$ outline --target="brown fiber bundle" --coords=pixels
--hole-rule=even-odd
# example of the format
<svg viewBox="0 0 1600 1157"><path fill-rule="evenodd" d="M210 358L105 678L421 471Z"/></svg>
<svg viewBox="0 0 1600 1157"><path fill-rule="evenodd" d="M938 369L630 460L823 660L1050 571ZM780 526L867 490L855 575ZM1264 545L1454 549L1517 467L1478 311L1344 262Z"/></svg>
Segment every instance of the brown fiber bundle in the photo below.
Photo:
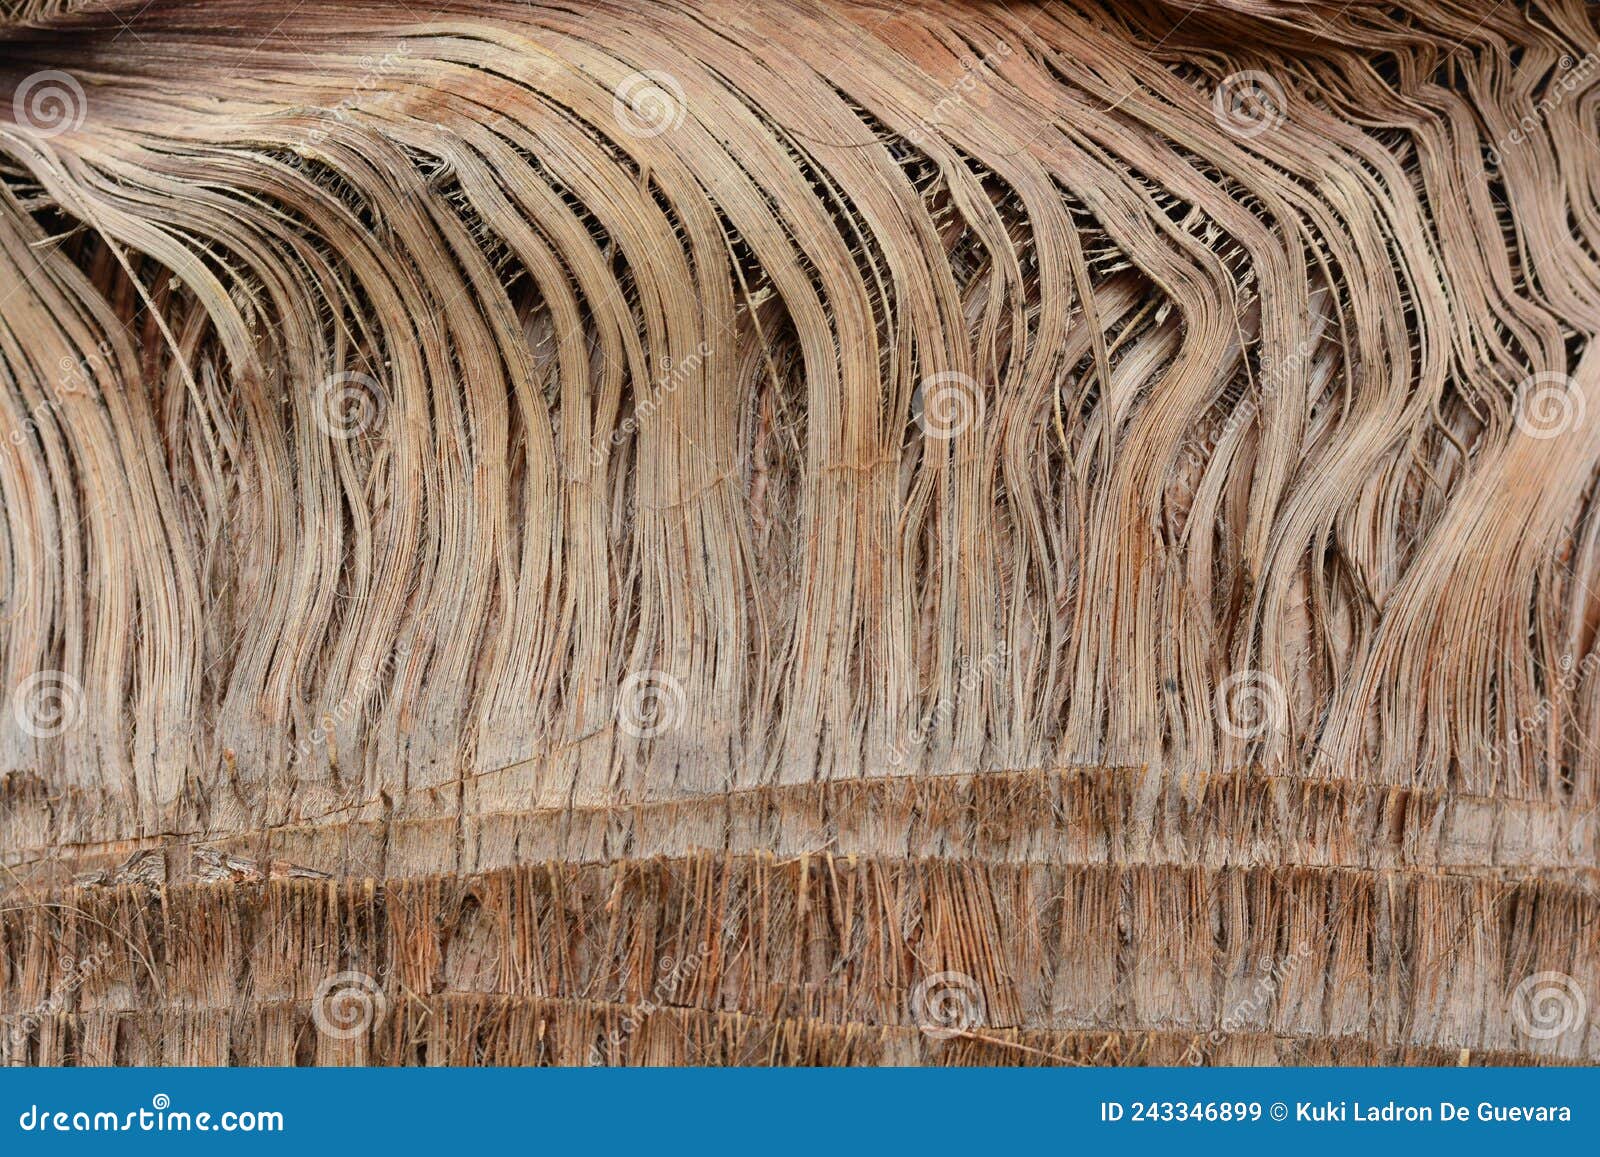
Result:
<svg viewBox="0 0 1600 1157"><path fill-rule="evenodd" d="M1600 75L1600 18L1580 0L889 2L869 0L615 0L589 4L23 0L0 27L0 1058L17 1063L1370 1063L1600 1059Z"/></svg>

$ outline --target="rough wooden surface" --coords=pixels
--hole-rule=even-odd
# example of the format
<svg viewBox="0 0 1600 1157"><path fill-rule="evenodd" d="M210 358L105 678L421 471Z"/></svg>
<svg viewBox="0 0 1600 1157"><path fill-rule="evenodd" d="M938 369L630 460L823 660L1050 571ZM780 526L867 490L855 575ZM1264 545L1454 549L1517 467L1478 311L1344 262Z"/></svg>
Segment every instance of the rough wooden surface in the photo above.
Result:
<svg viewBox="0 0 1600 1157"><path fill-rule="evenodd" d="M1420 873L1272 867L1054 866L816 855L782 860L762 854L590 864L546 863L464 877L120 887L59 892L60 906L7 911L0 932L8 958L36 965L12 977L5 1027L64 983L52 960L98 960L71 1005L39 1026L37 1061L113 1056L122 1061L291 1063L309 1055L373 1062L625 1062L813 1059L1083 1061L1100 1048L1112 1059L1173 1060L1176 1049L1213 1062L1255 1057L1369 1061L1400 1057L1502 1061L1514 1053L1577 1061L1587 1056L1576 1034L1527 1050L1503 996L1537 965L1593 978L1597 958L1581 939L1600 913L1600 901L1583 888ZM950 1040L979 1049L936 1049L906 997L924 975L969 978L975 1016ZM367 1030L349 1042L317 1030L318 985L346 971L373 980L362 1005ZM1271 972L1274 997L1213 1042L1209 1037ZM618 1041L608 1035L630 1009L637 1024Z"/></svg>
<svg viewBox="0 0 1600 1157"><path fill-rule="evenodd" d="M0 1047L13 1063L1430 1063L1600 1060L1600 647L1600 30L1592 4L1549 2L882 3L834 0L306 5L25 1L0 5L0 865Z"/></svg>

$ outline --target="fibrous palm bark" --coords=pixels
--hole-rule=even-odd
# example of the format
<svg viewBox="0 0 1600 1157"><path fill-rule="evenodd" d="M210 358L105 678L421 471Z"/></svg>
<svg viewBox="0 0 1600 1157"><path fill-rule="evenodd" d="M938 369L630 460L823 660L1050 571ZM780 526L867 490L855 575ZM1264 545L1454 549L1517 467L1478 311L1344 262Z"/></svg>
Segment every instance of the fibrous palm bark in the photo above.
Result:
<svg viewBox="0 0 1600 1157"><path fill-rule="evenodd" d="M0 719L0 1050L15 1063L1433 1062L1599 1058L1600 656L1600 36L1582 2L879 3L847 0L268 5L264 3L14 3L0 32L0 667L9 708Z"/></svg>

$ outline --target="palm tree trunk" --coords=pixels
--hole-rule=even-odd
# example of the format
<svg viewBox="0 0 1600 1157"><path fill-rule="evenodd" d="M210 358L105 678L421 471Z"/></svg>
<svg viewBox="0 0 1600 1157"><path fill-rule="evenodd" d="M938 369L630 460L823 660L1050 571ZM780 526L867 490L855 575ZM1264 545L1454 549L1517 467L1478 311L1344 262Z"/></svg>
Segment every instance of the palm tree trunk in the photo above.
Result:
<svg viewBox="0 0 1600 1157"><path fill-rule="evenodd" d="M1443 1063L1600 1060L1600 647L1600 132L1600 31L1582 0L1335 2L716 0L406 4L14 0L0 7L0 683L0 1056L14 1064Z"/></svg>

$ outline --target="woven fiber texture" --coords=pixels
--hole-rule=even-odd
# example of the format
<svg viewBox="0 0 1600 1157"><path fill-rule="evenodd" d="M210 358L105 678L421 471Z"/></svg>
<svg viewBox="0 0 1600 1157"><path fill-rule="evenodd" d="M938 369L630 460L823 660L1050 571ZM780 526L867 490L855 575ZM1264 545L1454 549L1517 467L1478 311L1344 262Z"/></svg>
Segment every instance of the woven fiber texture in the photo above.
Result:
<svg viewBox="0 0 1600 1157"><path fill-rule="evenodd" d="M1503 1063L1600 1061L1600 10L1579 0L1332 2L721 0L418 3L26 2L0 6L0 1001L0 1057L13 1063Z"/></svg>

